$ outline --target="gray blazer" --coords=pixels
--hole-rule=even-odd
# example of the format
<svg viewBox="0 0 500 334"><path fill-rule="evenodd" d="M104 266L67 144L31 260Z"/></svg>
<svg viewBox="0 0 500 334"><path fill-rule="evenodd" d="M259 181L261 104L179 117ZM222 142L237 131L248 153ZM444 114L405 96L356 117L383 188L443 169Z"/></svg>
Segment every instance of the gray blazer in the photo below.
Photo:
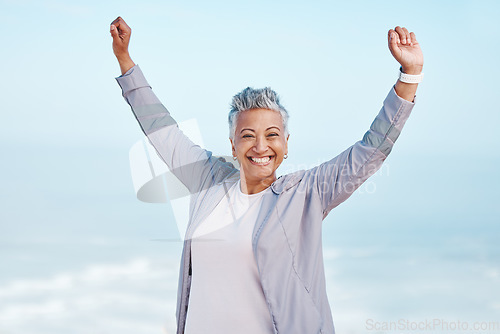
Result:
<svg viewBox="0 0 500 334"><path fill-rule="evenodd" d="M258 219L253 232L252 246L262 286L276 334L335 333L329 302L327 298L321 234L323 220L331 210L347 199L359 186L378 170L390 152L414 105L396 95L393 87L384 102L381 110L362 139L334 158L312 169L303 170L282 176L271 185L272 192L266 192ZM184 333L191 283L191 237L193 232L214 208L240 176L239 171L229 162L213 157L211 152L196 145L180 131L175 121L154 94L138 66L135 66L117 80L122 89L124 98L131 107L143 131L171 171L191 192L190 217L184 243L181 261L177 300L177 334Z"/></svg>

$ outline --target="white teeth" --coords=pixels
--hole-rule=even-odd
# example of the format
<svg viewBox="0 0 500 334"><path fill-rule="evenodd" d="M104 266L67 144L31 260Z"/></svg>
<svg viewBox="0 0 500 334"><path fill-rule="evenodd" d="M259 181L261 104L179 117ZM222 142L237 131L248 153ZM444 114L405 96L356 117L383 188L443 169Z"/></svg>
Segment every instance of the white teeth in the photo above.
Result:
<svg viewBox="0 0 500 334"><path fill-rule="evenodd" d="M269 162L271 158L269 157L259 158L251 157L252 161L253 161L257 163L265 163Z"/></svg>

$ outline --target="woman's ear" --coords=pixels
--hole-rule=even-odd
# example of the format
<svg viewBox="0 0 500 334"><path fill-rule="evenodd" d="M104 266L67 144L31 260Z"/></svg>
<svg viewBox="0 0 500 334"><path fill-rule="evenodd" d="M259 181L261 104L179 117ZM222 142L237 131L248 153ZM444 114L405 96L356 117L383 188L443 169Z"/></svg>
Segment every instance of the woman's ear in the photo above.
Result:
<svg viewBox="0 0 500 334"><path fill-rule="evenodd" d="M286 138L285 147L285 154L289 155L288 154L288 143L289 137L290 135L288 134Z"/></svg>
<svg viewBox="0 0 500 334"><path fill-rule="evenodd" d="M235 152L235 147L233 141L234 140L230 137L229 136L230 144L231 142L233 156L235 155L236 151Z"/></svg>

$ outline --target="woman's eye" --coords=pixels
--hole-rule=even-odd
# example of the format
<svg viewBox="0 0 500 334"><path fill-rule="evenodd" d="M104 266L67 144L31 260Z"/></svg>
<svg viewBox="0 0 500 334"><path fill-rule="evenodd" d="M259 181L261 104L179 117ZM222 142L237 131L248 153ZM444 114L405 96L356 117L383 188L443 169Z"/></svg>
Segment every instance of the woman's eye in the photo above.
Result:
<svg viewBox="0 0 500 334"><path fill-rule="evenodd" d="M253 136L248 134L247 135L243 135L243 138L252 138Z"/></svg>
<svg viewBox="0 0 500 334"><path fill-rule="evenodd" d="M279 134L275 133L271 133L267 136L279 136Z"/></svg>

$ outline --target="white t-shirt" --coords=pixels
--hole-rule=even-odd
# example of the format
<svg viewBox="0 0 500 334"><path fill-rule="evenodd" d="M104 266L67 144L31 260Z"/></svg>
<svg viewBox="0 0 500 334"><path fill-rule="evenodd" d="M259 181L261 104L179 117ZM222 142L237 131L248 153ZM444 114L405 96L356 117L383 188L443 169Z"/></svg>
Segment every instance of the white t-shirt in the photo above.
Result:
<svg viewBox="0 0 500 334"><path fill-rule="evenodd" d="M269 188L259 193L250 195L242 193L239 182L229 189L228 193L205 220L201 222L194 232L191 245L192 267L192 282L186 321L185 334L270 334L274 333L271 317L262 289L252 249L252 233L262 202L262 196Z"/></svg>

